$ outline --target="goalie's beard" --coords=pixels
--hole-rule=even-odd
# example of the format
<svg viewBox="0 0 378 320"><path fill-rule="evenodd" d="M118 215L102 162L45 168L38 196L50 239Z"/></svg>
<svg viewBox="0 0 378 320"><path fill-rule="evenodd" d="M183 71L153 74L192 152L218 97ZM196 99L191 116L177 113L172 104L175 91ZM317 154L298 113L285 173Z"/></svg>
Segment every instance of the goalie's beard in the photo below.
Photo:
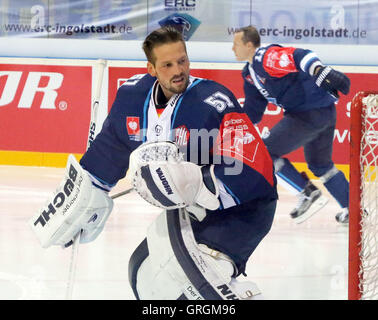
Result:
<svg viewBox="0 0 378 320"><path fill-rule="evenodd" d="M174 76L167 84L167 82L165 83L159 79L159 83L163 90L163 91L167 98L169 98L174 94L178 94L182 93L187 89L189 82L189 74L187 74L183 72L179 75ZM171 93L169 94L167 96L167 93Z"/></svg>

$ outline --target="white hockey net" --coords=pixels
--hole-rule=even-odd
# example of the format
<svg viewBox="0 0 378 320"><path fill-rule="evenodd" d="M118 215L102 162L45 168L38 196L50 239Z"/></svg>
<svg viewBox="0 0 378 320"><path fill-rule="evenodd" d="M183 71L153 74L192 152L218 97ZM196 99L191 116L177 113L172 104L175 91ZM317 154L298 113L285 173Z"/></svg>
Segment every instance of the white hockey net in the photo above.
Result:
<svg viewBox="0 0 378 320"><path fill-rule="evenodd" d="M360 173L361 181L360 190L361 194L360 205L360 226L361 240L359 257L360 255L359 284L361 299L378 299L378 201L378 94L370 94L362 98L361 123L360 158Z"/></svg>

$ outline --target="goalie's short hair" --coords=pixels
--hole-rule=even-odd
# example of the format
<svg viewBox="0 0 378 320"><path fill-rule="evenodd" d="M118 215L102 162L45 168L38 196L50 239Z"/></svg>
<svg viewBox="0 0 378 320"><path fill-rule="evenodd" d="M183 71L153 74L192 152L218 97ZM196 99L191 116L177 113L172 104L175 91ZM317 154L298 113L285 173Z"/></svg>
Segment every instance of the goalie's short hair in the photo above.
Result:
<svg viewBox="0 0 378 320"><path fill-rule="evenodd" d="M186 51L185 42L182 33L173 26L165 26L155 30L148 35L144 41L142 47L146 56L148 61L154 65L156 60L156 59L153 53L153 49L158 46L170 43L183 42Z"/></svg>
<svg viewBox="0 0 378 320"><path fill-rule="evenodd" d="M257 48L260 47L261 43L261 39L258 31L257 28L251 25L244 27L238 29L238 32L242 32L243 34L242 39L243 43L252 42L252 43L256 49Z"/></svg>

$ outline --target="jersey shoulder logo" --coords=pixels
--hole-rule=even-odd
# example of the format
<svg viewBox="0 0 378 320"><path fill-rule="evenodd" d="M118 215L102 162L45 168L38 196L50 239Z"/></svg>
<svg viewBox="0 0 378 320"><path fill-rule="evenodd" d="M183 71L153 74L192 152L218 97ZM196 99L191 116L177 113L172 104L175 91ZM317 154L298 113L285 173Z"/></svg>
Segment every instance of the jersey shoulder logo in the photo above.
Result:
<svg viewBox="0 0 378 320"><path fill-rule="evenodd" d="M270 47L267 51L264 57L263 64L265 69L271 76L280 77L284 76L290 73L298 71L294 61L293 54L296 48L289 47L285 48L279 47Z"/></svg>

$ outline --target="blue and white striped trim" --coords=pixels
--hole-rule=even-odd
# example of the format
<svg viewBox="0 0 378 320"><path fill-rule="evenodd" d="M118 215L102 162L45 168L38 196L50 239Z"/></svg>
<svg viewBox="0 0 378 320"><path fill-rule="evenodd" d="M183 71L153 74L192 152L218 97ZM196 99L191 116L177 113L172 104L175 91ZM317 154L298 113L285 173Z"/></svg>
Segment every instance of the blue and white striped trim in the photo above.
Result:
<svg viewBox="0 0 378 320"><path fill-rule="evenodd" d="M93 185L99 188L104 191L109 192L113 188L115 184L112 185L99 178L94 175L93 175L87 171L86 171L88 174Z"/></svg>
<svg viewBox="0 0 378 320"><path fill-rule="evenodd" d="M217 179L217 183L219 188L219 199L224 210L225 209L238 205L239 203L240 205L240 201L226 185L225 186L221 180Z"/></svg>
<svg viewBox="0 0 378 320"><path fill-rule="evenodd" d="M312 76L314 73L315 68L320 65L321 66L323 65L316 54L313 52L311 52L303 57L300 63L300 66L301 70L305 72L310 74Z"/></svg>

